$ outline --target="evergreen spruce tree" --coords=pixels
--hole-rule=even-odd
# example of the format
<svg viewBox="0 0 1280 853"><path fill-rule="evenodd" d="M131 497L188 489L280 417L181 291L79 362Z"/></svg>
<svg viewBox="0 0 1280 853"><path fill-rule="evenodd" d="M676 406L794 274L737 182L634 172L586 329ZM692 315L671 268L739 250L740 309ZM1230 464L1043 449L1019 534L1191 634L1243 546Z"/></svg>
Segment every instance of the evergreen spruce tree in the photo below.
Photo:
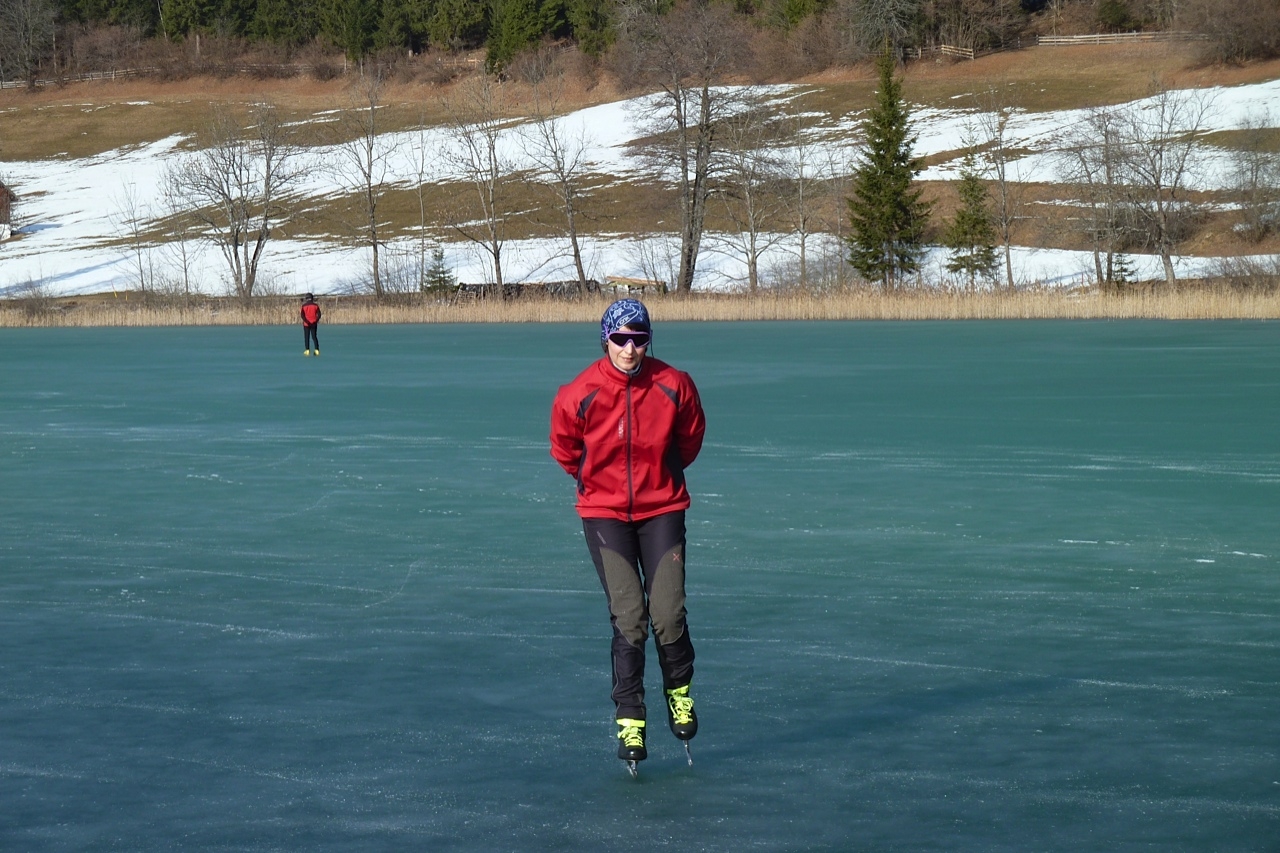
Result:
<svg viewBox="0 0 1280 853"><path fill-rule="evenodd" d="M865 149L853 177L853 194L848 200L851 224L849 263L867 280L881 282L885 289L892 290L904 275L917 271L923 250L923 238L930 206L921 199L921 190L912 186L913 179L922 170L922 162L911 154L915 138L910 132L909 112L902 98L900 81L894 78L894 59L887 49L879 60L879 83L874 106L864 123Z"/></svg>
<svg viewBox="0 0 1280 853"><path fill-rule="evenodd" d="M428 46L427 26L431 9L424 3L413 0L382 0L380 7L378 28L374 39L375 49L397 48L407 48L415 53L423 52Z"/></svg>
<svg viewBox="0 0 1280 853"><path fill-rule="evenodd" d="M473 0L437 0L427 26L430 44L451 50L459 50L480 45L486 39L488 28L487 4Z"/></svg>
<svg viewBox="0 0 1280 853"><path fill-rule="evenodd" d="M372 49L379 21L379 8L376 0L322 0L320 21L322 31L338 47L342 48L348 60L359 63Z"/></svg>
<svg viewBox="0 0 1280 853"><path fill-rule="evenodd" d="M437 244L433 248L431 254L431 260L425 271L422 281L422 291L452 291L456 284L452 271L447 264L443 247Z"/></svg>
<svg viewBox="0 0 1280 853"><path fill-rule="evenodd" d="M1136 272L1132 262L1126 254L1117 251L1113 257L1108 277L1108 284L1120 285L1136 281Z"/></svg>
<svg viewBox="0 0 1280 853"><path fill-rule="evenodd" d="M516 55L537 42L543 31L543 23L538 0L490 0L486 58L486 69L492 73L502 72Z"/></svg>
<svg viewBox="0 0 1280 853"><path fill-rule="evenodd" d="M616 36L613 23L613 4L599 0L565 0L564 5L565 16L580 49L589 56L599 58L614 41Z"/></svg>
<svg viewBox="0 0 1280 853"><path fill-rule="evenodd" d="M310 43L319 32L318 5L314 0L258 0L249 31L251 36L279 45L294 47Z"/></svg>
<svg viewBox="0 0 1280 853"><path fill-rule="evenodd" d="M945 231L944 244L950 251L950 257L946 265L948 272L965 274L971 290L979 276L989 278L994 274L998 261L995 246L996 239L995 228L988 202L987 189L976 169L973 154L969 152L963 161L958 186L960 206Z"/></svg>
<svg viewBox="0 0 1280 853"><path fill-rule="evenodd" d="M215 5L213 0L161 0L161 17L163 21L166 35L172 37L179 37L208 28L215 18Z"/></svg>

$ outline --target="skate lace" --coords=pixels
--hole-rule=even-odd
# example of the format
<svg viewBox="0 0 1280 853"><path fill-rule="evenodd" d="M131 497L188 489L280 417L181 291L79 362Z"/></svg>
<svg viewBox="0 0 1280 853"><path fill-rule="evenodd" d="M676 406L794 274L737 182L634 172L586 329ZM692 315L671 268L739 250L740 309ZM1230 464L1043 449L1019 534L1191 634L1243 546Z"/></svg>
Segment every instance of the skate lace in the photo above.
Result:
<svg viewBox="0 0 1280 853"><path fill-rule="evenodd" d="M638 726L627 726L622 729L619 736L625 746L629 748L634 747L640 747L644 746L644 742L643 729Z"/></svg>
<svg viewBox="0 0 1280 853"><path fill-rule="evenodd" d="M673 720L678 724L683 725L688 724L692 722L692 712L694 703L692 698L686 695L680 694L671 694L668 698Z"/></svg>

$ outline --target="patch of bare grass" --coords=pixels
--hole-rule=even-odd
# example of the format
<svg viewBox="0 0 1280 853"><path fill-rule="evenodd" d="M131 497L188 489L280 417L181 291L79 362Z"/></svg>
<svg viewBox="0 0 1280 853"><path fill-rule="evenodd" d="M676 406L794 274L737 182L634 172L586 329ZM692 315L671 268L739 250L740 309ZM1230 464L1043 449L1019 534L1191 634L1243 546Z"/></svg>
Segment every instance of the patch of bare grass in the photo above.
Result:
<svg viewBox="0 0 1280 853"><path fill-rule="evenodd" d="M644 234L676 229L676 202L673 188L654 182L623 181L597 175L583 185L579 231L584 234ZM565 223L558 201L548 188L517 178L510 181L503 190L506 205L514 212L505 216L503 226L506 240L563 237ZM428 233L437 239L457 242L461 236L452 224L479 221L483 215L474 185L454 182L425 185L423 199ZM358 200L354 196L307 200L306 207L295 212L288 225L288 236L352 240L362 224ZM418 236L423 218L417 190L396 187L385 190L379 203L379 215L386 223L383 232L387 239ZM729 227L721 207L713 205L707 220L708 228Z"/></svg>
<svg viewBox="0 0 1280 853"><path fill-rule="evenodd" d="M1126 45L1085 45L1069 47L1035 47L993 54L973 60L956 60L944 57L907 65L903 92L910 101L937 107L969 106L963 96L999 85L1009 106L1035 112L1113 104L1147 96L1153 77L1162 77L1171 87L1213 85L1213 74L1195 70L1195 48L1181 41Z"/></svg>
<svg viewBox="0 0 1280 853"><path fill-rule="evenodd" d="M207 115L207 105L179 104L162 106L133 103L86 103L80 104L52 104L25 109L12 107L5 117L5 130L0 154L7 160L39 160L59 157L86 158L110 151L154 141L175 134L189 132L201 115Z"/></svg>
<svg viewBox="0 0 1280 853"><path fill-rule="evenodd" d="M1280 128L1259 128L1261 129L1216 131L1201 135L1200 140L1205 143L1217 147L1229 150L1237 150L1256 143L1260 150L1273 153L1280 153Z"/></svg>

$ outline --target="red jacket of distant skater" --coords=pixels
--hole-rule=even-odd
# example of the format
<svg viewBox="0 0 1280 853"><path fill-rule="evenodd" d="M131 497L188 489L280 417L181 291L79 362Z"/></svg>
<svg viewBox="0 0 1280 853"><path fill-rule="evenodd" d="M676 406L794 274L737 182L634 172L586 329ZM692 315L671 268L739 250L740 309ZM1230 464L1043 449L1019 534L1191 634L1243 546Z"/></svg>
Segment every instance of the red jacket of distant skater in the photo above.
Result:
<svg viewBox="0 0 1280 853"><path fill-rule="evenodd" d="M699 454L705 431L705 417L695 385L688 374L653 358L645 358L635 376L618 371L606 357L595 362L557 393L551 413L551 455L577 482L577 513L584 518L614 518L632 522L689 507L690 501L683 472Z"/></svg>
<svg viewBox="0 0 1280 853"><path fill-rule="evenodd" d="M307 302L301 306L301 315L304 326L316 326L321 317L321 310L318 304L311 302Z"/></svg>

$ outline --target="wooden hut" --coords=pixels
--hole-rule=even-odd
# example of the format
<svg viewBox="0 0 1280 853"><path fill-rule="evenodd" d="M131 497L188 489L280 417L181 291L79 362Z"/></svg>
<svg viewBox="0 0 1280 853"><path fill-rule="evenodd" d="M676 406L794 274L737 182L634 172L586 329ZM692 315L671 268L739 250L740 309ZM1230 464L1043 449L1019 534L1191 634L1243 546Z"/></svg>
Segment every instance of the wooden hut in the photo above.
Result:
<svg viewBox="0 0 1280 853"><path fill-rule="evenodd" d="M661 280L616 276L606 276L604 288L610 288L617 294L624 291L630 296L652 294L666 294L668 290L667 283Z"/></svg>

